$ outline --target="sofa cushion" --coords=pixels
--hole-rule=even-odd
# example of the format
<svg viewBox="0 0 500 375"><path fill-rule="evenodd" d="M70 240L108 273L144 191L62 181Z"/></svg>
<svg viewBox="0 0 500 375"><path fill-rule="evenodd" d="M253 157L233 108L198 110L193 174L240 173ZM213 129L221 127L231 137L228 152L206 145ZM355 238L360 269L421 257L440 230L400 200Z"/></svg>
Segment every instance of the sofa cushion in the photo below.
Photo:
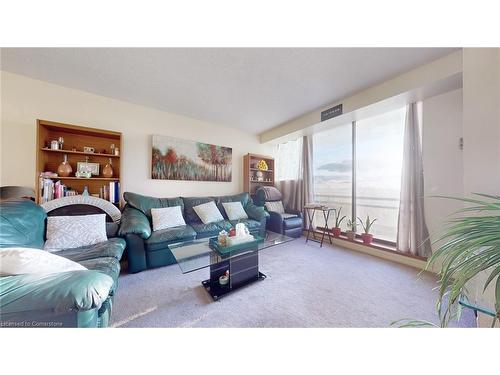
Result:
<svg viewBox="0 0 500 375"><path fill-rule="evenodd" d="M285 210L283 204L281 200L277 201L271 201L265 202L265 206L268 211L272 212L276 212L281 214L285 213Z"/></svg>
<svg viewBox="0 0 500 375"><path fill-rule="evenodd" d="M204 224L207 224L222 221L224 220L224 218L216 205L214 201L212 201L193 207L193 209Z"/></svg>
<svg viewBox="0 0 500 375"><path fill-rule="evenodd" d="M302 219L299 217L291 217L293 218L288 218L283 220L283 225L284 229L288 229L302 227Z"/></svg>
<svg viewBox="0 0 500 375"><path fill-rule="evenodd" d="M86 260L95 259L101 257L112 257L118 260L120 260L123 254L126 244L125 240L121 238L112 238L104 242L93 245L78 248L61 250L56 254L64 257L74 261L79 262Z"/></svg>
<svg viewBox="0 0 500 375"><path fill-rule="evenodd" d="M113 257L101 257L97 258L85 260L78 262L89 270L93 270L98 271L104 274L109 276L113 279L114 283L113 290L116 289L118 277L120 272L120 265L119 260Z"/></svg>
<svg viewBox="0 0 500 375"><path fill-rule="evenodd" d="M94 214L92 215L60 216L51 216L47 218L47 239L43 249L50 251L57 251L69 248L76 248L91 245L107 241L106 226L106 214Z"/></svg>
<svg viewBox="0 0 500 375"><path fill-rule="evenodd" d="M151 236L145 241L145 246L147 251L155 251L159 249L167 248L167 243L171 243L192 240L196 237L196 233L194 229L189 225L183 225L185 226L180 226L161 230L153 232Z"/></svg>
<svg viewBox="0 0 500 375"><path fill-rule="evenodd" d="M154 208L151 209L153 227L153 231L187 225L186 224L183 217L182 210L182 206L172 206L174 207Z"/></svg>
<svg viewBox="0 0 500 375"><path fill-rule="evenodd" d="M230 222L232 226L235 226L238 222L243 223L244 223L251 232L254 231L258 231L260 228L260 222L252 219L246 219L242 220L231 220Z"/></svg>
<svg viewBox="0 0 500 375"><path fill-rule="evenodd" d="M0 202L0 248L20 246L22 247L43 248L45 231L45 223L46 213L44 209L30 200L26 199L11 199Z"/></svg>
<svg viewBox="0 0 500 375"><path fill-rule="evenodd" d="M232 226L229 221L224 220L219 222L206 224L200 223L193 223L191 224L197 235L197 238L204 238L208 237L217 236L220 231L224 230L228 231Z"/></svg>
<svg viewBox="0 0 500 375"><path fill-rule="evenodd" d="M181 206L181 210L184 211L184 204L183 200L179 197L169 198L159 198L146 196L130 192L125 192L123 196L125 201L132 207L137 209L141 211L151 220L151 208L161 208L168 207Z"/></svg>
<svg viewBox="0 0 500 375"><path fill-rule="evenodd" d="M195 223L201 223L200 219L194 210L193 207L215 200L211 197L183 197L182 199L184 203L184 215L185 219L188 224Z"/></svg>
<svg viewBox="0 0 500 375"><path fill-rule="evenodd" d="M224 211L229 220L233 220L248 219L248 216L243 207L241 203L242 202L226 202L222 203L223 207L224 207Z"/></svg>
<svg viewBox="0 0 500 375"><path fill-rule="evenodd" d="M28 274L40 274L42 275L65 272L86 270L87 269L78 263L66 258L35 248L28 248L14 247L12 248L6 248L0 251L0 277L6 276Z"/></svg>
<svg viewBox="0 0 500 375"><path fill-rule="evenodd" d="M246 208L250 201L250 197L248 193L244 192L239 194L216 197L215 196L216 203L220 211L223 215L225 219L229 219L225 212L225 210L223 206L223 203L235 202L240 202L244 209Z"/></svg>

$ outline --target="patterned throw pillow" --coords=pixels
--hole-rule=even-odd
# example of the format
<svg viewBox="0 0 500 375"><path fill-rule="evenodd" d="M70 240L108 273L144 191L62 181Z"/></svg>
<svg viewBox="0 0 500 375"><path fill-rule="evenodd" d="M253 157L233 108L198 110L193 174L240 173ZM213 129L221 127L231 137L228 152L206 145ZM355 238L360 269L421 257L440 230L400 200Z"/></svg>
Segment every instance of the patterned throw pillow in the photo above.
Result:
<svg viewBox="0 0 500 375"><path fill-rule="evenodd" d="M5 248L0 251L0 277L6 276L26 274L50 274L70 271L87 270L87 268L75 262L63 257L39 249L27 248Z"/></svg>
<svg viewBox="0 0 500 375"><path fill-rule="evenodd" d="M270 212L276 212L281 214L285 213L284 207L282 201L280 200L281 201L266 202L265 205L266 209Z"/></svg>
<svg viewBox="0 0 500 375"><path fill-rule="evenodd" d="M227 215L229 219L230 220L234 220L247 219L248 217L241 203L242 202L236 201L238 202L230 202L222 203L222 204Z"/></svg>
<svg viewBox="0 0 500 375"><path fill-rule="evenodd" d="M211 201L206 203L193 207L194 210L203 223L204 224L210 224L208 223L223 221L224 219L220 212L213 201Z"/></svg>
<svg viewBox="0 0 500 375"><path fill-rule="evenodd" d="M106 214L98 214L94 215L68 216L51 216L47 218L47 231L46 235L47 239L45 243L44 249L50 251L56 251L65 249L81 247L107 241L105 218Z"/></svg>
<svg viewBox="0 0 500 375"><path fill-rule="evenodd" d="M153 226L153 231L156 231L169 228L186 225L185 221L182 214L181 206L173 206L175 207L156 208L152 208L151 211Z"/></svg>

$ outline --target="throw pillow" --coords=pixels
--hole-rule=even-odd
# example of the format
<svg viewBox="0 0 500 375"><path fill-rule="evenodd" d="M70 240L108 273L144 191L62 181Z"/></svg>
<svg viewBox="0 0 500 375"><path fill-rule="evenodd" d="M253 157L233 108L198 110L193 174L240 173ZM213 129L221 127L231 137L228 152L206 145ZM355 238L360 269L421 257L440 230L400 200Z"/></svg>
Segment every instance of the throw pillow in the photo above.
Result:
<svg viewBox="0 0 500 375"><path fill-rule="evenodd" d="M181 206L173 206L175 207L156 208L152 208L151 211L153 226L153 231L157 231L163 229L186 225L185 221L182 214Z"/></svg>
<svg viewBox="0 0 500 375"><path fill-rule="evenodd" d="M107 241L106 231L105 214L96 214L94 215L68 216L52 216L47 218L47 228L46 239L44 249L50 251L56 251L66 249L92 245L98 243Z"/></svg>
<svg viewBox="0 0 500 375"><path fill-rule="evenodd" d="M220 212L213 201L212 201L193 207L194 210L203 223L206 224L214 222L223 221L224 219Z"/></svg>
<svg viewBox="0 0 500 375"><path fill-rule="evenodd" d="M279 201L266 202L265 205L266 209L271 212L276 212L281 214L285 213L284 207L282 202L281 200Z"/></svg>
<svg viewBox="0 0 500 375"><path fill-rule="evenodd" d="M40 249L28 248L5 248L0 250L0 277L25 274L47 274L71 271L88 270L84 266L61 256L56 255Z"/></svg>
<svg viewBox="0 0 500 375"><path fill-rule="evenodd" d="M240 201L236 202L230 202L222 203L222 204L227 215L229 219L230 220L234 220L247 219L248 217Z"/></svg>

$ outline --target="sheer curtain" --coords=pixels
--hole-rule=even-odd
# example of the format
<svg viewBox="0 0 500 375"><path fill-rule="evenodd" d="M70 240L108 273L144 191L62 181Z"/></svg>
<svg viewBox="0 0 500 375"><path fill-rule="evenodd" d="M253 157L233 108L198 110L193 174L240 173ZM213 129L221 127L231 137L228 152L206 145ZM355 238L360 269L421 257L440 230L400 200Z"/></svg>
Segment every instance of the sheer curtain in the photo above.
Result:
<svg viewBox="0 0 500 375"><path fill-rule="evenodd" d="M281 192L283 196L283 204L288 209L302 211L305 204L313 201L314 194L313 189L312 140L312 136L304 136L294 141L290 141L279 145L276 160L276 186Z"/></svg>
<svg viewBox="0 0 500 375"><path fill-rule="evenodd" d="M430 254L429 236L424 216L424 181L422 155L421 135L422 129L422 102L407 104L404 139L403 164L402 168L400 202L398 221L397 250L404 253L426 257Z"/></svg>

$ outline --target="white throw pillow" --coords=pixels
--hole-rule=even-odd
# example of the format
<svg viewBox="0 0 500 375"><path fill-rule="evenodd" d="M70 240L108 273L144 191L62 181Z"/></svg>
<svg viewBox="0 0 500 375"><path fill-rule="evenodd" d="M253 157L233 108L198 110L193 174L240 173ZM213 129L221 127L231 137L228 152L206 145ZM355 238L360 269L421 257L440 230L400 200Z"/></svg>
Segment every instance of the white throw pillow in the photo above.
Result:
<svg viewBox="0 0 500 375"><path fill-rule="evenodd" d="M83 266L68 259L48 252L40 249L28 248L5 248L0 250L0 276L8 276L26 274L47 274L71 271L84 270L88 270Z"/></svg>
<svg viewBox="0 0 500 375"><path fill-rule="evenodd" d="M47 231L46 235L47 239L45 243L44 249L50 251L58 251L64 249L74 248L91 245L107 241L105 217L105 214L96 214L94 215L68 216L51 216L47 218Z"/></svg>
<svg viewBox="0 0 500 375"><path fill-rule="evenodd" d="M152 220L153 226L153 231L157 231L163 229L186 225L185 221L182 214L181 206L173 206L175 207L155 208L151 209Z"/></svg>
<svg viewBox="0 0 500 375"><path fill-rule="evenodd" d="M224 219L222 215L213 201L211 201L206 203L192 207L198 216L204 224L215 222L223 221Z"/></svg>
<svg viewBox="0 0 500 375"><path fill-rule="evenodd" d="M248 217L241 203L242 202L236 201L238 202L230 202L222 203L222 204L227 215L229 219L230 220L234 220L247 219Z"/></svg>
<svg viewBox="0 0 500 375"><path fill-rule="evenodd" d="M265 205L268 211L276 212L281 214L285 213L285 212L282 201L274 201L272 202L266 202Z"/></svg>

